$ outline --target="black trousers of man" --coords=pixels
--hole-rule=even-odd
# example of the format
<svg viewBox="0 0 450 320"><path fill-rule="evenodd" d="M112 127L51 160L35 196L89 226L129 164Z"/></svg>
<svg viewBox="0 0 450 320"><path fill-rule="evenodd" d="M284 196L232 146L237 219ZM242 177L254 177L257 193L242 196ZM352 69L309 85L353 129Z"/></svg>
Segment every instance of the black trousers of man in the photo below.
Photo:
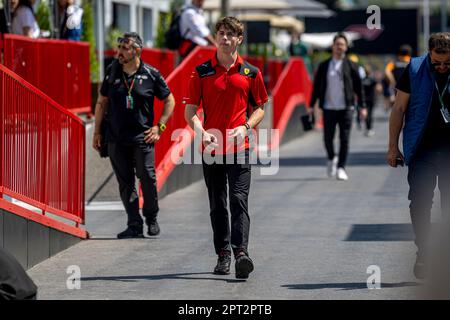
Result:
<svg viewBox="0 0 450 320"><path fill-rule="evenodd" d="M143 220L139 213L139 197L135 185L135 174L140 181L144 200L143 211L143 215L148 222L155 221L159 210L155 169L154 166L154 144L147 144L143 142L138 144L122 144L109 142L108 147L109 157L119 185L120 196L128 216L128 226L138 227L143 226Z"/></svg>
<svg viewBox="0 0 450 320"><path fill-rule="evenodd" d="M248 149L244 153L232 156L233 161L222 155L215 157L217 163L207 164L203 158L203 169L204 177L208 191L210 207L210 215L213 233L215 251L218 255L222 250L231 251L236 255L239 251L243 251L247 254L249 235L250 219L248 211L248 200L251 178L251 166L249 163L249 158ZM227 184L228 186L231 216L231 231L230 228L229 215L227 207ZM242 163L238 163L238 158L240 159Z"/></svg>
<svg viewBox="0 0 450 320"><path fill-rule="evenodd" d="M323 110L324 130L324 141L329 161L335 157L334 144L334 139L335 135L336 127L339 126L340 150L339 152L338 167L345 168L346 163L348 154L349 146L350 134L352 125L353 115L353 110Z"/></svg>
<svg viewBox="0 0 450 320"><path fill-rule="evenodd" d="M428 150L420 151L411 161L409 165L408 176L408 181L410 188L408 198L410 201L410 213L415 234L415 242L420 252L427 251L427 245L430 229L431 210L433 202L434 191L437 184L440 191L442 217L448 220L450 217L450 150L437 150Z"/></svg>

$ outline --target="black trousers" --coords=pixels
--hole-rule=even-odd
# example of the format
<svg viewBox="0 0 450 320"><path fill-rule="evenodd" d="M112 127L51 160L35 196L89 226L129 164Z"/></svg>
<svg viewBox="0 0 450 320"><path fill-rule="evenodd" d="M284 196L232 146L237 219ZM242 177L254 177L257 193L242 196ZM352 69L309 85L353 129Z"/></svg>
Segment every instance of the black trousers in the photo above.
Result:
<svg viewBox="0 0 450 320"><path fill-rule="evenodd" d="M419 152L411 161L409 165L408 175L409 191L408 198L410 201L410 213L413 227L415 234L415 243L419 250L426 250L430 229L431 210L433 202L434 191L437 184L440 191L441 205L441 209L443 217L448 220L450 217L450 150L426 150Z"/></svg>
<svg viewBox="0 0 450 320"><path fill-rule="evenodd" d="M337 125L339 127L340 149L339 154L338 167L344 168L346 164L348 154L349 146L350 134L352 125L353 115L354 110L323 110L324 128L324 142L328 157L329 161L333 159L335 155L334 146L334 139Z"/></svg>
<svg viewBox="0 0 450 320"><path fill-rule="evenodd" d="M247 253L249 235L250 219L248 211L248 200L251 178L251 166L249 163L249 158L248 151L241 157L246 162L242 164L237 164L237 156L232 157L234 163L230 163L224 155L216 156L217 163L208 164L203 159L203 170L205 182L207 187L210 207L210 216L213 232L214 245L217 255L222 250L232 250L236 254L241 250ZM231 231L227 206L227 184L228 184L231 218Z"/></svg>
<svg viewBox="0 0 450 320"><path fill-rule="evenodd" d="M139 213L139 197L135 185L135 174L141 182L142 191L144 200L143 211L143 215L147 221L155 221L159 210L155 170L154 165L154 145L144 143L127 145L109 142L108 147L109 157L119 185L120 196L128 216L128 226L143 226L143 220Z"/></svg>
<svg viewBox="0 0 450 320"><path fill-rule="evenodd" d="M372 130L373 126L373 116L374 102L372 101L366 101L367 111L367 116L365 121L367 130ZM359 111L358 114L359 116Z"/></svg>

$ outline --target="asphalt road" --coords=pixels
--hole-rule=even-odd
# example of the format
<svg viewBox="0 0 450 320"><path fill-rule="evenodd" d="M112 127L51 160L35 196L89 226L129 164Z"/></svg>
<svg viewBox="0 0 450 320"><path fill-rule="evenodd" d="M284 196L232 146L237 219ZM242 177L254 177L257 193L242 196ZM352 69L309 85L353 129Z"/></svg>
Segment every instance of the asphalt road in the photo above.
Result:
<svg viewBox="0 0 450 320"><path fill-rule="evenodd" d="M162 199L160 217L161 235L155 238L127 240L116 240L115 235L124 229L126 218L120 203L93 203L87 209L87 227L94 239L83 242L30 269L29 274L39 286L39 299L410 299L415 298L418 286L411 272L415 254L408 210L406 168L393 169L387 166L384 159L387 142L387 117L382 110L378 110L374 137L367 138L354 125L347 171L351 180L344 182L326 178L325 155L320 131L309 133L281 147L279 172L275 175L261 175L261 167L253 166L250 202L251 222L249 252L255 264L255 270L247 281L235 280L233 266L231 275L221 276L211 274L217 259L213 248L206 189L203 180ZM78 266L81 274L80 289L67 289L68 266ZM368 270L380 269L381 288L369 290L367 286Z"/></svg>

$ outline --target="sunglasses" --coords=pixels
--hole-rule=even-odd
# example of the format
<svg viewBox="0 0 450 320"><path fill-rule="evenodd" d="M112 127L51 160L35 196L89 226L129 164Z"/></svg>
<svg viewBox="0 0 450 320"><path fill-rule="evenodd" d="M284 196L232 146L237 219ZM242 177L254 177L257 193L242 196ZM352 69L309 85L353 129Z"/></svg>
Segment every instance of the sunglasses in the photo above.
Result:
<svg viewBox="0 0 450 320"><path fill-rule="evenodd" d="M123 37L119 37L118 39L117 37L118 48L121 49L128 50L131 48L128 46L123 46L123 44L130 45L134 47L135 48L141 48L142 46L137 43L132 39Z"/></svg>
<svg viewBox="0 0 450 320"><path fill-rule="evenodd" d="M446 67L450 66L450 61L446 61L444 62L431 62L431 65L434 67L442 66L446 66Z"/></svg>

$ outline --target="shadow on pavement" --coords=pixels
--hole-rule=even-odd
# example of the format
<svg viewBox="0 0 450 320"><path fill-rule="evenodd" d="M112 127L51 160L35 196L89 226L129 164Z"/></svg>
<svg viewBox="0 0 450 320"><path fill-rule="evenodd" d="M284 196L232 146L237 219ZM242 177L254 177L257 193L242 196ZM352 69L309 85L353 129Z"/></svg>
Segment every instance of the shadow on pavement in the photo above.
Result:
<svg viewBox="0 0 450 320"><path fill-rule="evenodd" d="M246 280L224 278L226 277L233 276L233 274L226 276L219 276L215 275L211 272L199 272L197 273L184 273L172 274L150 275L143 275L121 276L115 276L93 277L84 277L79 280L84 281L110 281L131 282L135 282L143 280L153 281L154 280L165 280L169 279L188 280L204 280L223 281L229 283L235 283L246 282ZM195 275L209 275L213 277L195 277Z"/></svg>
<svg viewBox="0 0 450 320"><path fill-rule="evenodd" d="M387 166L386 159L386 152L357 152L355 153L350 153L348 157L347 166ZM279 166L326 166L326 159L325 155L322 157L304 157L282 158L279 159Z"/></svg>
<svg viewBox="0 0 450 320"><path fill-rule="evenodd" d="M336 289L345 291L346 290L355 290L364 289L368 290L367 283L361 283L332 283L310 284L290 284L281 286L289 289L306 290L332 289ZM420 284L416 282L401 282L399 283L381 283L381 288L394 288L409 287L413 287L420 286Z"/></svg>
<svg viewBox="0 0 450 320"><path fill-rule="evenodd" d="M414 241L414 233L411 224L357 224L353 225L345 241Z"/></svg>

